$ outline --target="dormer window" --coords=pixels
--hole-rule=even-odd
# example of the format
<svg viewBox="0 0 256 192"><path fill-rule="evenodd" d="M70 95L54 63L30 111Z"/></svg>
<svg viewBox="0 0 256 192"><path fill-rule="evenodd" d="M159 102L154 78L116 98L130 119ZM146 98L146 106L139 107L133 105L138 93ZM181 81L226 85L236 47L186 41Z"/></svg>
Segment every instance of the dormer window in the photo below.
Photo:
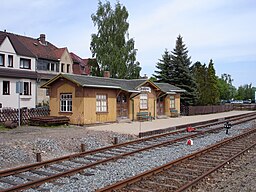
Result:
<svg viewBox="0 0 256 192"><path fill-rule="evenodd" d="M56 64L52 63L50 65L50 71L55 71L55 65Z"/></svg>
<svg viewBox="0 0 256 192"><path fill-rule="evenodd" d="M12 55L8 55L8 67L13 67L13 56Z"/></svg>
<svg viewBox="0 0 256 192"><path fill-rule="evenodd" d="M5 62L5 55L4 54L0 54L0 66L4 66Z"/></svg>
<svg viewBox="0 0 256 192"><path fill-rule="evenodd" d="M31 69L31 60L30 59L20 58L20 68L23 69Z"/></svg>
<svg viewBox="0 0 256 192"><path fill-rule="evenodd" d="M65 64L63 63L61 63L61 72L64 72L64 68Z"/></svg>
<svg viewBox="0 0 256 192"><path fill-rule="evenodd" d="M70 73L70 64L67 64L67 73Z"/></svg>

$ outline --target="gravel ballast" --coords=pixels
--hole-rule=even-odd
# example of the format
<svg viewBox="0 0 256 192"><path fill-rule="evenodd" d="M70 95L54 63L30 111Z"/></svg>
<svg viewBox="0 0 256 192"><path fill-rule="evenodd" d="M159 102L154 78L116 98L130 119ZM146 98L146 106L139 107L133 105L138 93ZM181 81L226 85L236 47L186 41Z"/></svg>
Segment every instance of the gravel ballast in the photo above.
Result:
<svg viewBox="0 0 256 192"><path fill-rule="evenodd" d="M186 145L186 141L174 145L145 152L123 159L117 160L116 162L98 166L94 169L85 171L91 174L91 176L87 176L79 174L74 175L69 178L64 178L57 181L63 185L55 185L48 183L40 187L54 191L94 191L97 189L116 182L125 178L133 176L154 167L159 166L185 155L189 154L202 148L217 142L225 138L234 136L240 133L245 129L250 128L256 123L254 122L250 122L246 124L233 126L228 135L223 131L219 133L210 134L205 137L197 138L193 139L194 145L190 146ZM41 151L43 154L43 160L79 151L81 142L86 144L88 150L108 145L112 145L113 137L117 137L123 142L137 137L135 136L118 134L111 132L99 132L89 131L85 128L75 127L70 127L68 128L57 128L51 129L41 128L37 128L35 132L26 133L27 129L23 132L17 129L20 133L16 134L11 134L11 132L1 134L1 141L0 145L1 155L1 168L5 168L13 164L18 165L21 163L35 162L35 151ZM33 129L33 127L29 127L28 129Z"/></svg>

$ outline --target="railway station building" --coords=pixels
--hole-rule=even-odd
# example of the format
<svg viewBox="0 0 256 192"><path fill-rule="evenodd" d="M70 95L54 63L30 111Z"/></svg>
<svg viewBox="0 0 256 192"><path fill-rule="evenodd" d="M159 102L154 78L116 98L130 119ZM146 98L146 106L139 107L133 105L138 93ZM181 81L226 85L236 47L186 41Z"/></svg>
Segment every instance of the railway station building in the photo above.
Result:
<svg viewBox="0 0 256 192"><path fill-rule="evenodd" d="M41 87L49 90L50 102L50 116L69 116L71 124L77 124L81 125L108 122L118 122L127 120L129 121L138 120L138 114L146 114L146 116L151 118L149 120L162 117L167 117L171 115L171 110L176 110L179 114L180 110L180 95L184 90L167 83L155 83L147 79L132 79L128 80L124 79L117 79L111 78L107 75L104 77L99 77L70 74L63 74L61 73L45 83Z"/></svg>

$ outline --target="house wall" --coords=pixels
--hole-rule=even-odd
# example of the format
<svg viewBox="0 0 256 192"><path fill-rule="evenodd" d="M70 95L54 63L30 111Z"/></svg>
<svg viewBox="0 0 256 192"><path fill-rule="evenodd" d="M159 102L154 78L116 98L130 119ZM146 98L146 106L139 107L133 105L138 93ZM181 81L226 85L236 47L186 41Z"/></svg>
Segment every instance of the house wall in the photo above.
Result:
<svg viewBox="0 0 256 192"><path fill-rule="evenodd" d="M117 91L113 89L107 89L87 88L83 88L79 87L72 83L64 79L62 82L59 81L51 86L50 91L50 111L51 109L50 115L55 116L69 116L71 124L89 124L107 122L112 122L116 121L116 97ZM72 93L72 112L60 112L60 93ZM101 112L103 113L96 112L96 93L103 94L107 94L108 110L107 112Z"/></svg>
<svg viewBox="0 0 256 192"><path fill-rule="evenodd" d="M73 69L72 64L73 66L73 61L70 55L67 50L66 48L62 55L60 59L60 73L61 71L61 66L63 62L64 66L64 70L63 73L67 73L67 65L69 65L69 73L73 73Z"/></svg>
<svg viewBox="0 0 256 192"><path fill-rule="evenodd" d="M69 81L63 80L63 82L61 82L59 81L53 84L49 91L50 91L50 102L49 100L50 108L50 115L55 116L68 116L70 119L71 123L76 124L83 124L84 101L83 97L79 96L76 96L76 90L79 87ZM62 94L63 93L71 93L72 95L72 112L60 112L60 94Z"/></svg>
<svg viewBox="0 0 256 192"><path fill-rule="evenodd" d="M36 99L35 95L36 85L36 81L34 80L28 79L10 78L4 78L0 77L0 103L2 104L2 108L18 108L18 95L16 92L16 82L19 81L27 82L31 82L31 95L20 95L20 106L21 108L25 107L30 108L34 108L35 106ZM3 81L9 81L10 83L10 95L3 95Z"/></svg>
<svg viewBox="0 0 256 192"><path fill-rule="evenodd" d="M0 77L0 103L2 104L2 108L18 108L18 95L16 92L16 82L19 81L27 82L31 83L31 95L21 95L20 98L20 107L24 107L33 108L35 107L36 99L36 80L32 79L15 77L15 78ZM11 70L13 69L27 71L35 71L35 58L17 55L9 39L10 38L6 38L0 46L0 53L5 55L5 66L0 66L0 71L1 69L2 68L7 68ZM31 69L20 69L20 58L23 58L30 59L31 63ZM3 95L3 81L9 81L10 83L10 95ZM12 55L13 57L13 67L8 67L8 55Z"/></svg>
<svg viewBox="0 0 256 192"><path fill-rule="evenodd" d="M165 98L165 115L169 116L171 115L170 110L170 95L167 95ZM179 111L177 112L180 113L180 94L176 94L175 96L174 94L175 100L175 109Z"/></svg>
<svg viewBox="0 0 256 192"><path fill-rule="evenodd" d="M84 118L85 124L97 123L106 122L112 122L116 121L117 117L116 112L116 99L117 91L113 89L109 89L91 88L84 88L84 104L85 102L84 111ZM106 94L107 96L107 100L108 106L107 104L108 109L107 112L96 112L96 95L98 94Z"/></svg>
<svg viewBox="0 0 256 192"><path fill-rule="evenodd" d="M41 104L41 105L49 103L49 95L47 95L47 89L41 88L40 88L43 84L47 82L47 80L40 80L40 82L38 82L37 87L37 103L35 104L38 104L36 105Z"/></svg>
<svg viewBox="0 0 256 192"><path fill-rule="evenodd" d="M156 93L152 88L151 92L147 93L148 95L148 108L146 109L140 109L140 95L136 96L134 99L134 120L137 120L137 113L140 112L150 112L151 114L151 116L156 117ZM129 118L132 119L132 102L129 103L131 103L129 109L129 111L131 111L129 114Z"/></svg>

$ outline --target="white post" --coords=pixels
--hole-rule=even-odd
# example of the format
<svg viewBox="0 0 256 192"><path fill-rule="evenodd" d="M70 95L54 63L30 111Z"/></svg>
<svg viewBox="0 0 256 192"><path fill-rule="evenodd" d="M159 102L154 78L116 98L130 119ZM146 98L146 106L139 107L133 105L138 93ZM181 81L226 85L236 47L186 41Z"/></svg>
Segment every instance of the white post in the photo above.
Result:
<svg viewBox="0 0 256 192"><path fill-rule="evenodd" d="M18 124L20 128L20 93L18 93Z"/></svg>

